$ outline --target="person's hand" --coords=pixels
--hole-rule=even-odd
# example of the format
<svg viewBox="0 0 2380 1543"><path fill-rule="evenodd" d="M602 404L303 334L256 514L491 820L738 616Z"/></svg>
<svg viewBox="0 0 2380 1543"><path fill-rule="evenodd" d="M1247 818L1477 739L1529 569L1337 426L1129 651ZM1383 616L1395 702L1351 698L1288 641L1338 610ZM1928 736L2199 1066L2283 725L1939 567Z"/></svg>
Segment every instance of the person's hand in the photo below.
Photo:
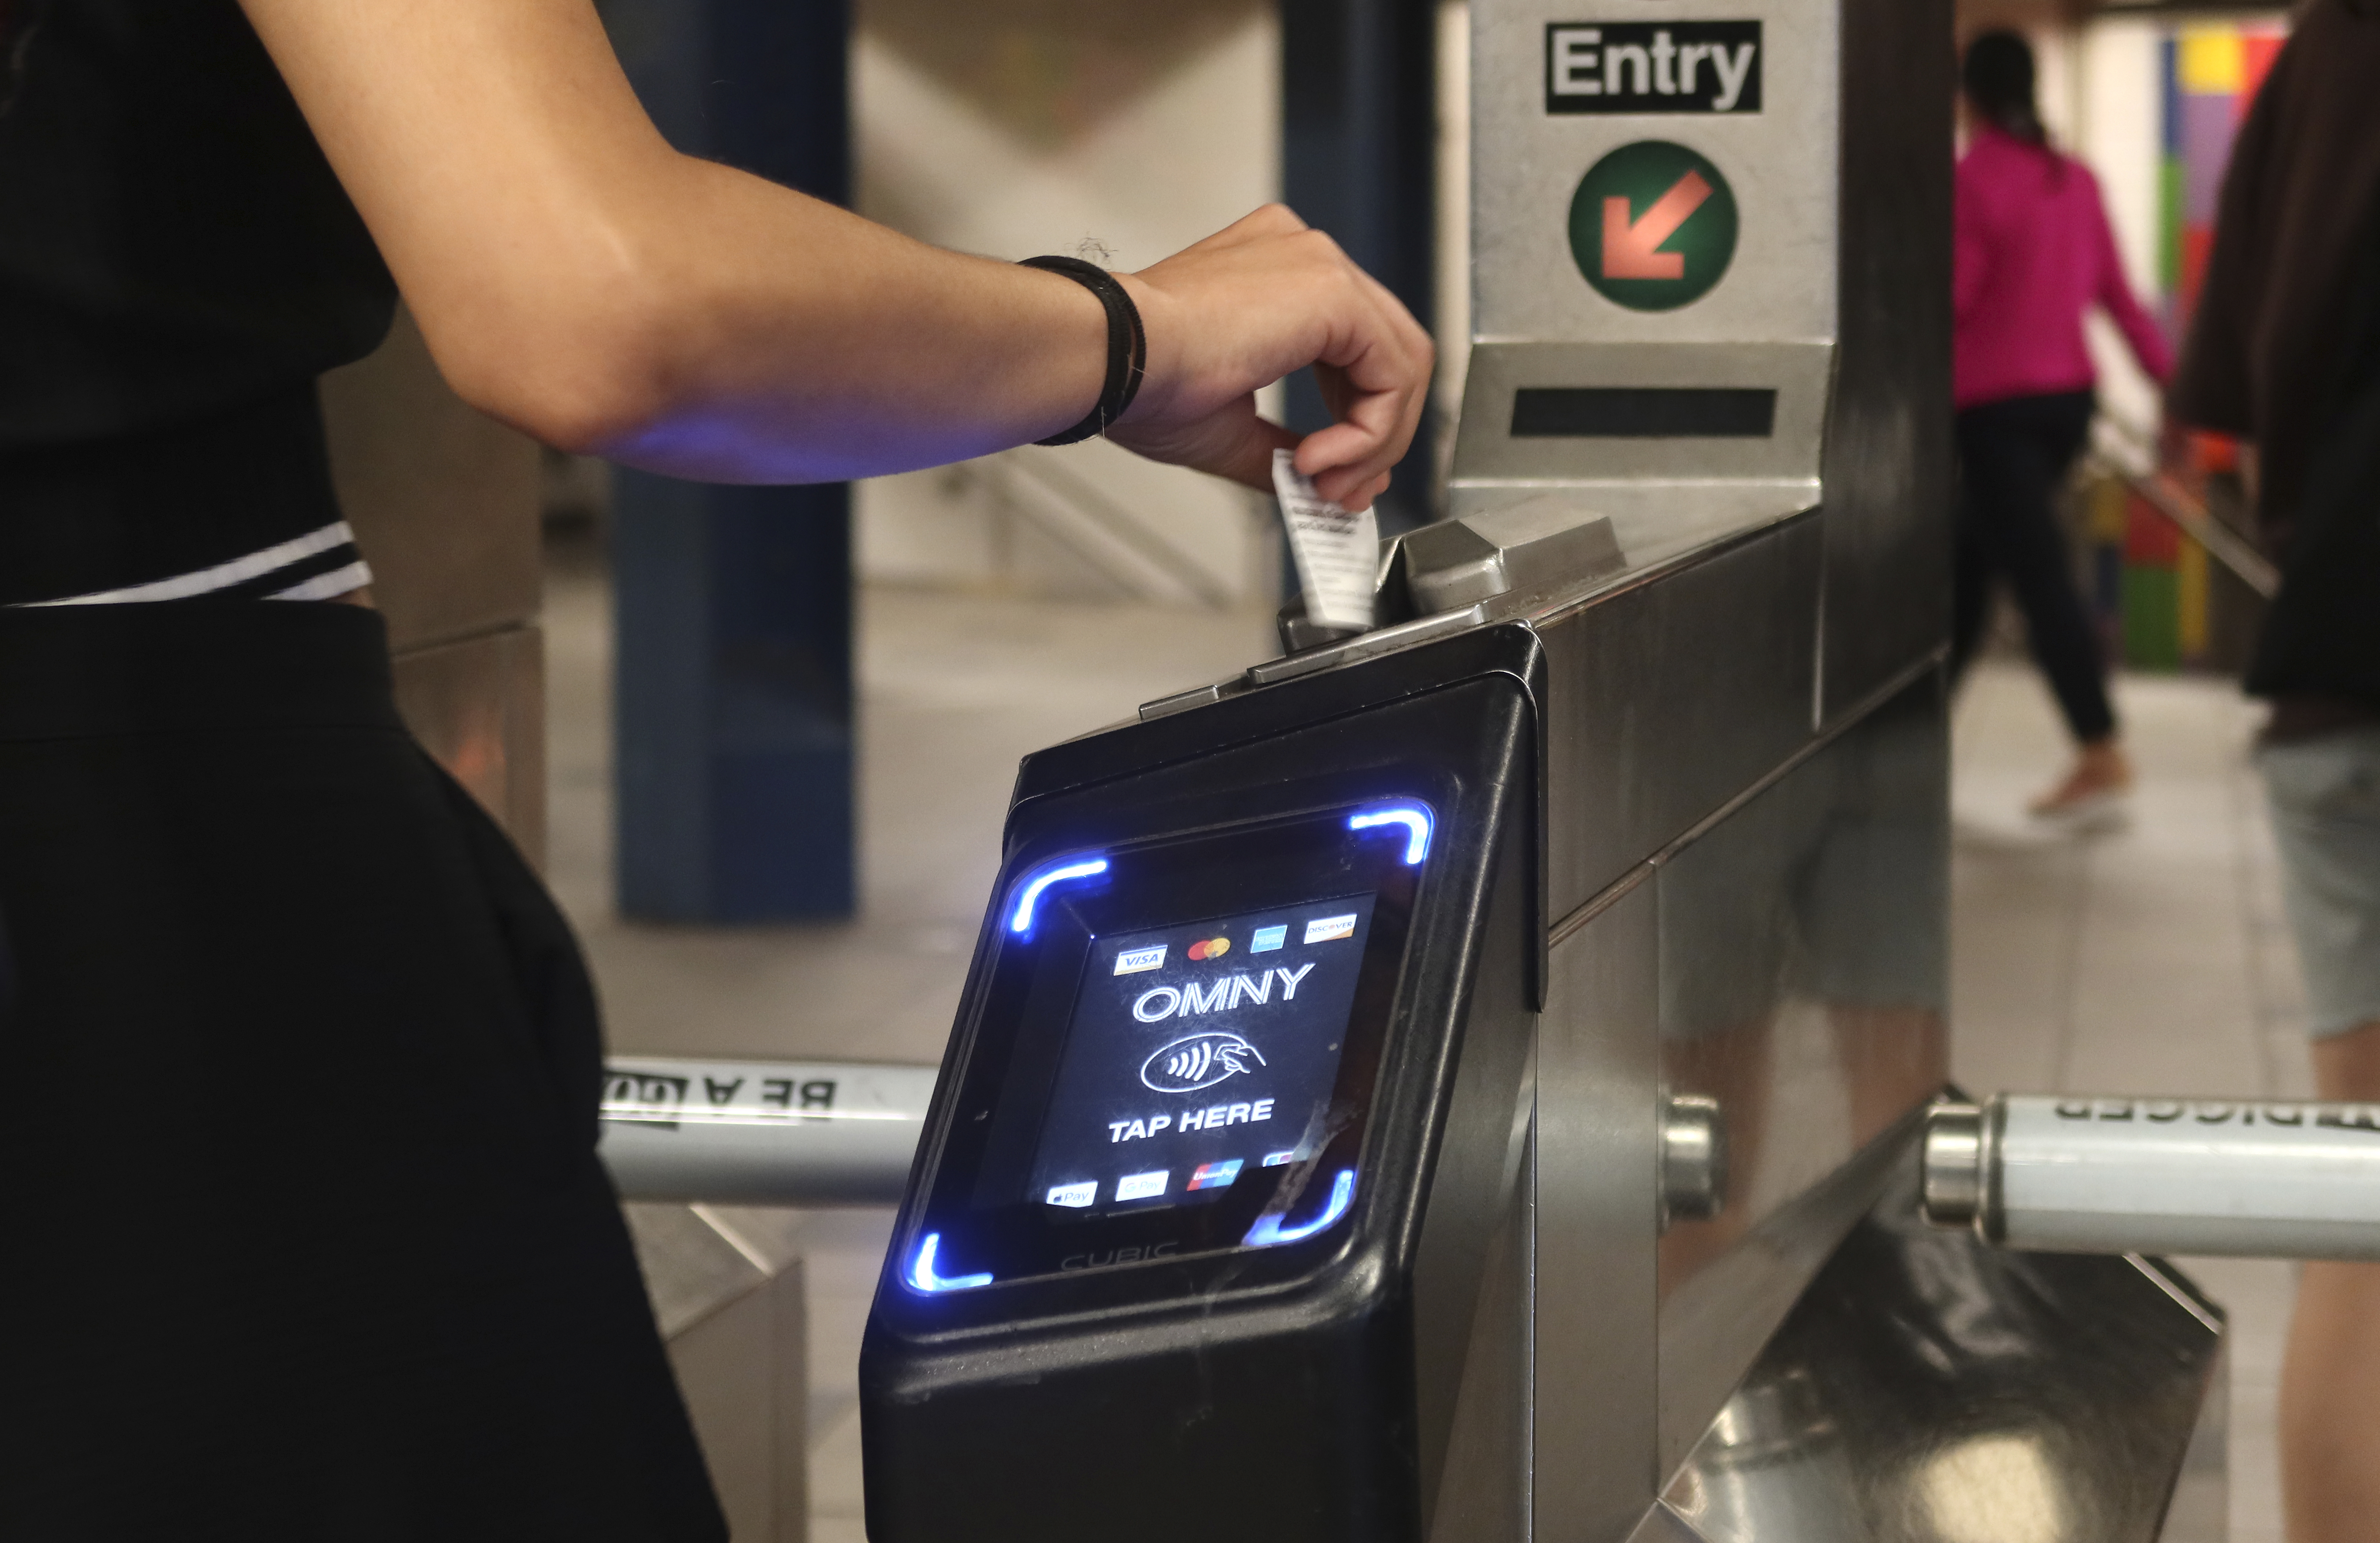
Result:
<svg viewBox="0 0 2380 1543"><path fill-rule="evenodd" d="M1389 485L1390 470L1410 446L1430 385L1435 352L1429 336L1390 292L1354 263L1327 235L1310 228L1287 208L1273 204L1138 273L1119 275L1139 307L1148 337L1148 372L1136 400L1106 437L1151 459L1187 466L1270 491L1272 451L1294 446L1297 468L1314 479L1318 492L1353 510L1366 507ZM1336 422L1303 439L1257 416L1255 391L1311 362Z"/></svg>

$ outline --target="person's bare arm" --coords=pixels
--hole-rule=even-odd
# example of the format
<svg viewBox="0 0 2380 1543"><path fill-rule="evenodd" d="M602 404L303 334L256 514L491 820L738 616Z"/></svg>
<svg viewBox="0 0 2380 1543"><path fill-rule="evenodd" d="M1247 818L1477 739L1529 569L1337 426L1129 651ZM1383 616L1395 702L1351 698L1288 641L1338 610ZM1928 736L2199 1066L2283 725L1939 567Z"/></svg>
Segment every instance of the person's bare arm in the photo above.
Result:
<svg viewBox="0 0 2380 1543"><path fill-rule="evenodd" d="M588 0L242 0L247 11L383 252L443 371L465 398L546 442L674 475L716 480L796 481L868 475L962 458L1047 436L1083 417L1101 389L1106 324L1096 298L1064 277L941 250L744 173L675 153L636 101ZM1298 441L1255 415L1252 391L1307 363L1318 363L1341 420L1301 444L1298 459L1326 494L1358 506L1381 488L1416 424L1432 362L1428 338L1396 301L1287 211L1271 208L1126 280L1148 330L1149 373L1135 406L1110 437L1145 454L1266 486L1271 449Z"/></svg>

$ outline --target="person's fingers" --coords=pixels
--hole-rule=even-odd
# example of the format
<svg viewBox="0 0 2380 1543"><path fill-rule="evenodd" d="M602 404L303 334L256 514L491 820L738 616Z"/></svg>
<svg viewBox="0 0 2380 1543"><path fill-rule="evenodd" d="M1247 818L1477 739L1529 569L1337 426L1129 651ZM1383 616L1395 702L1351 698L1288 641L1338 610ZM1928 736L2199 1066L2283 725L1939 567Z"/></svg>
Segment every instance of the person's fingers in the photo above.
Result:
<svg viewBox="0 0 2380 1543"><path fill-rule="evenodd" d="M1340 428L1352 428L1359 433L1335 435L1308 451L1318 470L1336 461L1362 462L1380 457L1377 471L1401 457L1418 424L1435 360L1435 349L1428 335L1384 286L1356 268L1354 273L1370 305L1361 350L1332 362L1322 377Z"/></svg>
<svg viewBox="0 0 2380 1543"><path fill-rule="evenodd" d="M1274 492L1273 457L1276 449L1295 449L1300 437L1284 427L1261 417L1251 418L1247 431L1229 451L1222 464L1214 468L1217 474L1268 493Z"/></svg>
<svg viewBox="0 0 2380 1543"><path fill-rule="evenodd" d="M1272 491L1272 456L1276 449L1295 449L1300 436L1257 415L1252 395L1245 395L1199 419L1184 423L1148 420L1120 423L1107 436L1118 445L1160 462L1190 466L1264 492Z"/></svg>
<svg viewBox="0 0 2380 1543"><path fill-rule="evenodd" d="M1313 230L1288 209L1275 204L1128 279L1149 335L1148 376L1136 405L1110 433L1118 443L1153 458L1188 465L1258 487L1269 486L1271 451L1293 444L1298 464L1327 493L1352 507L1365 506L1410 443L1426 401L1434 355L1429 336L1386 288L1363 273L1325 233ZM1250 392L1306 364L1314 365L1334 423L1301 441L1255 418Z"/></svg>
<svg viewBox="0 0 2380 1543"><path fill-rule="evenodd" d="M1402 356L1390 362L1369 358L1349 367L1318 367L1336 423L1312 435L1300 446L1299 468L1315 477L1337 468L1349 472L1351 480L1365 480L1383 471L1404 455L1427 402L1431 358L1425 337L1417 353L1401 339L1383 340L1375 352Z"/></svg>
<svg viewBox="0 0 2380 1543"><path fill-rule="evenodd" d="M1369 507L1391 484L1391 476L1385 472L1358 480L1356 474L1342 468L1313 480L1317 494L1351 511L1359 512Z"/></svg>

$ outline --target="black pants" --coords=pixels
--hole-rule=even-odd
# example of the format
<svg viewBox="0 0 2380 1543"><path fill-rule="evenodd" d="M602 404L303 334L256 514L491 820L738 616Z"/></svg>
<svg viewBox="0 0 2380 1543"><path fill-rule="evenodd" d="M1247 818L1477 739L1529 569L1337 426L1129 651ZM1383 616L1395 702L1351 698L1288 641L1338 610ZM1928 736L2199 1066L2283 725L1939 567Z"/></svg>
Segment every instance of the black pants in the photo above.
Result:
<svg viewBox="0 0 2380 1543"><path fill-rule="evenodd" d="M2006 578L2024 616L2030 645L2074 737L2082 744L2104 738L2115 731L2098 639L2073 576L2071 553L2053 510L2054 497L2084 445L2095 407L2093 392L2009 398L1961 410L1955 420L1962 484L1956 526L1952 680L1962 674L1984 629L1995 578Z"/></svg>
<svg viewBox="0 0 2380 1543"><path fill-rule="evenodd" d="M567 927L507 841L395 720L380 618L347 605L196 601L0 613L0 1054L13 1095L0 1134L9 1217L0 1252L0 1536L14 1543L298 1539L310 1543L715 1543L727 1536L647 1305L617 1203L593 1152L601 1056L593 996Z"/></svg>

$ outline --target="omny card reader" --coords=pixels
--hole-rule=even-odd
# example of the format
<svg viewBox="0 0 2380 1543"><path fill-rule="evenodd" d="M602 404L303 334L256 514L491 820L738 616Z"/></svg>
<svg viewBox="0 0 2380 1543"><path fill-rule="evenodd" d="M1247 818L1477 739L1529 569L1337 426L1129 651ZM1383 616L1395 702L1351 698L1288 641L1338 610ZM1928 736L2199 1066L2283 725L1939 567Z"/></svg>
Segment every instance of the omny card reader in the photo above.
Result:
<svg viewBox="0 0 2380 1543"><path fill-rule="evenodd" d="M1444 1453L1499 1186L1519 1160L1536 952L1535 697L1541 670L1535 636L1517 626L1483 632L1040 752L1025 764L998 882L867 1333L861 1367L869 1536L879 1543L1093 1538L1390 1543L1421 1537Z"/></svg>

